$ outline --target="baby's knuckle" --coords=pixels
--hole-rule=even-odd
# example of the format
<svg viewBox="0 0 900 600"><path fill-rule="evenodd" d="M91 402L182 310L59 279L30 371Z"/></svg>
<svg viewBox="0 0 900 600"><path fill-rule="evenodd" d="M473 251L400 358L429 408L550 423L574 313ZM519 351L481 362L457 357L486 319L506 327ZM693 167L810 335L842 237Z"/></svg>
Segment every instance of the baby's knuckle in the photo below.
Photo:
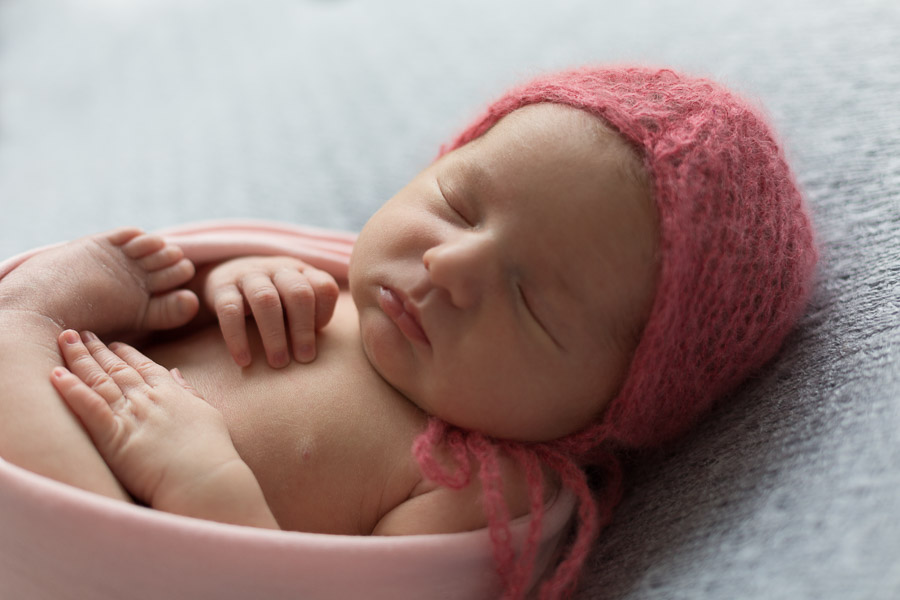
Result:
<svg viewBox="0 0 900 600"><path fill-rule="evenodd" d="M301 303L312 301L315 297L315 292L311 286L304 282L298 282L289 286L286 291L286 295L292 302Z"/></svg>
<svg viewBox="0 0 900 600"><path fill-rule="evenodd" d="M239 304L231 301L218 304L216 308L216 311L220 319L244 318L244 312L242 304Z"/></svg>
<svg viewBox="0 0 900 600"><path fill-rule="evenodd" d="M283 269L302 272L305 264L298 259L289 256L280 257L272 263Z"/></svg>
<svg viewBox="0 0 900 600"><path fill-rule="evenodd" d="M275 350L280 349L284 349L286 346L286 338L284 330L280 329L275 329L273 330L259 333L263 341L263 345L267 348Z"/></svg>
<svg viewBox="0 0 900 600"><path fill-rule="evenodd" d="M278 292L273 288L267 287L252 291L250 299L251 304L258 306L261 308L274 308L279 306L280 302Z"/></svg>
<svg viewBox="0 0 900 600"><path fill-rule="evenodd" d="M316 333L315 329L307 326L298 326L291 331L292 335L295 340L302 344L309 344L315 342Z"/></svg>
<svg viewBox="0 0 900 600"><path fill-rule="evenodd" d="M144 360L140 360L135 363L134 367L138 372L142 374L152 372L158 365L151 360L146 359Z"/></svg>
<svg viewBox="0 0 900 600"><path fill-rule="evenodd" d="M118 375L126 374L131 372L131 367L124 363L114 363L108 367L107 372L110 377L114 377Z"/></svg>
<svg viewBox="0 0 900 600"><path fill-rule="evenodd" d="M86 364L89 367L96 367L95 359L89 354L85 351L83 354L79 354L69 360L70 365L73 367Z"/></svg>
<svg viewBox="0 0 900 600"><path fill-rule="evenodd" d="M109 375L103 372L98 373L92 373L83 378L84 383L93 389L97 390L106 386L112 381Z"/></svg>
<svg viewBox="0 0 900 600"><path fill-rule="evenodd" d="M329 280L321 284L317 293L325 299L332 300L336 300L339 296L340 290L338 284L333 280Z"/></svg>

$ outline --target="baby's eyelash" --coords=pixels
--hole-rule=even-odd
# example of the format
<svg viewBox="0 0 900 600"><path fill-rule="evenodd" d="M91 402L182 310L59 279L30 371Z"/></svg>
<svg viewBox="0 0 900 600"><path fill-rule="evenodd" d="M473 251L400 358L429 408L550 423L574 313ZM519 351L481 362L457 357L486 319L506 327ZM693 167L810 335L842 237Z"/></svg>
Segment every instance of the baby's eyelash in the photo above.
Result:
<svg viewBox="0 0 900 600"><path fill-rule="evenodd" d="M451 208L458 217L470 227L474 226L471 220L460 210L449 201L445 196L444 198L447 205Z"/></svg>
<svg viewBox="0 0 900 600"><path fill-rule="evenodd" d="M517 284L517 289L519 296L531 317L543 328L545 328L541 322L537 317L534 311L528 301L521 284Z"/></svg>
<svg viewBox="0 0 900 600"><path fill-rule="evenodd" d="M455 202L451 202L449 198L453 194L448 194L444 186L440 180L438 180L438 188L445 203L460 219L470 227L474 226L473 222L468 218L464 212L457 207Z"/></svg>
<svg viewBox="0 0 900 600"><path fill-rule="evenodd" d="M562 348L561 344L557 340L543 322L537 315L530 304L522 286L517 283L517 290L520 297L530 316L538 325L541 329L551 340L557 347Z"/></svg>

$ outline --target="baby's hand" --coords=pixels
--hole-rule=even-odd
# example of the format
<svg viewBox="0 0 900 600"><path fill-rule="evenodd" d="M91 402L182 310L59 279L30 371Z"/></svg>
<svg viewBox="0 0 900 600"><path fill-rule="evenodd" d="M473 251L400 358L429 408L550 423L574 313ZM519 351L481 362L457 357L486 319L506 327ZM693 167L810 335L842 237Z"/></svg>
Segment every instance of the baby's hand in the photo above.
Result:
<svg viewBox="0 0 900 600"><path fill-rule="evenodd" d="M286 366L290 361L288 350L288 330L293 356L300 362L310 362L316 358L316 331L326 325L332 317L339 293L339 288L334 278L329 274L292 257L246 257L225 262L210 271L203 291L204 301L217 315L225 342L236 363L243 367L252 362L246 328L246 315L252 314L258 327L269 365L278 368Z"/></svg>
<svg viewBox="0 0 900 600"><path fill-rule="evenodd" d="M75 331L65 330L59 337L60 350L68 368L58 367L52 372L51 382L85 427L95 446L117 478L134 497L157 509L178 514L233 523L277 528L255 476L235 450L221 413L202 399L183 379L177 371L170 372L126 344L115 344L108 348L93 334L86 332L80 337Z"/></svg>

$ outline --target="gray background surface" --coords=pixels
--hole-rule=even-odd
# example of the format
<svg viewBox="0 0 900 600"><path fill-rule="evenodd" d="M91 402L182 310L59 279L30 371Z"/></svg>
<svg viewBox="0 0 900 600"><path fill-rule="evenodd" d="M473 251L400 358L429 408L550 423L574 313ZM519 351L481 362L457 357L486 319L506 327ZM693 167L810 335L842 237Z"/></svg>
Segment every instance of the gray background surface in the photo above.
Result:
<svg viewBox="0 0 900 600"><path fill-rule="evenodd" d="M679 447L637 461L626 500L592 555L580 598L676 599L762 598L900 598L900 4L891 0L616 2L604 0L523 1L310 0L236 1L0 0L0 256L128 223L150 229L195 220L226 217L266 218L356 230L372 211L433 158L438 148L506 86L544 70L590 62L637 62L666 65L714 77L764 105L782 136L814 214L822 258L811 307L775 362L725 402Z"/></svg>

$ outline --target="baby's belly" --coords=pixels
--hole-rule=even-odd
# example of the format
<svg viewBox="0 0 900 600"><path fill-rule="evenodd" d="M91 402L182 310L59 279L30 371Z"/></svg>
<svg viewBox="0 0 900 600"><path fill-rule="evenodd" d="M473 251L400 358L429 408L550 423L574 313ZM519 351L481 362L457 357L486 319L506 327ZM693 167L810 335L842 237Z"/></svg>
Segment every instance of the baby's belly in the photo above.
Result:
<svg viewBox="0 0 900 600"><path fill-rule="evenodd" d="M148 355L168 368L178 367L192 386L224 415L237 450L256 475L276 518L284 529L331 533L368 534L385 513L404 500L420 476L410 451L413 439L424 428L426 415L384 382L368 363L359 341L355 309L347 294L342 294L333 321L317 335L318 358L308 365L293 362L282 370L269 368L254 328L249 332L254 344L252 366L242 369L231 360L216 324L180 340L144 349Z"/></svg>

